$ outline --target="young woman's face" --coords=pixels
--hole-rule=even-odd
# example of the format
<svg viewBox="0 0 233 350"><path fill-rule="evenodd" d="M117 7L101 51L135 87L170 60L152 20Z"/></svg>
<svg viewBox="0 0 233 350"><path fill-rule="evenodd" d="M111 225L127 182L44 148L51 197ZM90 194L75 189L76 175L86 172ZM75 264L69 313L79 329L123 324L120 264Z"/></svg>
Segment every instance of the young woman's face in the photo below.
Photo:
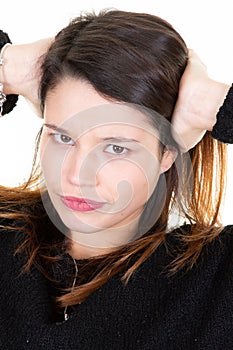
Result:
<svg viewBox="0 0 233 350"><path fill-rule="evenodd" d="M48 93L45 103L44 124L40 147L40 157L42 170L49 196L59 216L74 239L90 246L109 247L127 242L133 238L137 230L137 225L145 204L156 186L160 174L168 169L172 163L171 157L162 155L157 133L150 125L145 115L128 105L109 101L94 90L92 86L86 82L67 78L62 81L54 90Z"/></svg>

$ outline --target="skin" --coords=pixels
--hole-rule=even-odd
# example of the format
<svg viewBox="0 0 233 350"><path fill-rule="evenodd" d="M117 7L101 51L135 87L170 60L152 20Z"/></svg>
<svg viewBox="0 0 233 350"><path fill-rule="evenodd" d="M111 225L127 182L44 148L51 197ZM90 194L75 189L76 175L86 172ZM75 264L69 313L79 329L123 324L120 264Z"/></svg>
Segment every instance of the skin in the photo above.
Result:
<svg viewBox="0 0 233 350"><path fill-rule="evenodd" d="M186 152L197 144L201 139L207 130L211 131L216 121L216 115L225 98L230 86L227 84L213 80L208 74L207 69L199 57L193 50L189 50L189 58L187 66L180 82L178 99L173 114L172 123L174 127L174 137L180 146L182 151ZM1 80L4 86L4 92L7 94L18 94L23 96L30 104L37 115L41 117L40 104L37 91L40 73L40 65L41 59L54 39L55 38L46 38L28 44L14 45L8 46L4 52L4 65L1 70Z"/></svg>
<svg viewBox="0 0 233 350"><path fill-rule="evenodd" d="M229 85L215 81L209 77L205 66L198 56L194 51L190 50L189 55L189 60L180 83L178 99L173 114L172 123L174 127L174 137L180 146L182 151L186 152L197 144L203 136L207 130L211 131L216 121L216 114L223 102L229 89ZM53 38L47 38L28 44L8 46L4 52L4 65L1 69L1 80L6 94L18 94L22 96L29 102L36 114L41 117L40 104L38 97L38 85L40 73L40 58L43 56L53 40ZM78 257L99 254L104 250L83 246L79 249L80 245L74 242L72 254ZM80 100L79 108L88 108L103 101L96 101L92 100L89 106L85 105L84 101ZM166 171L166 165L161 161L161 171ZM67 100L67 91L60 98ZM70 113L77 113L77 109ZM66 108L70 105L66 102Z"/></svg>
<svg viewBox="0 0 233 350"><path fill-rule="evenodd" d="M72 240L71 255L76 258L88 257L105 253L112 249L133 239L136 233L139 219L145 204L156 186L160 174L169 169L174 160L174 155L171 150L166 150L162 155L157 133L151 126L146 117L133 109L108 100L102 96L87 82L66 78L54 89L48 93L45 104L44 119L45 125L43 129L40 147L40 159L47 189L52 202L64 224L69 228L69 236ZM94 200L103 203L102 208L89 212L82 212L68 209L61 200L61 195L72 196ZM55 131L54 126L65 129L65 132Z"/></svg>
<svg viewBox="0 0 233 350"><path fill-rule="evenodd" d="M180 146L181 151L186 152L197 144L204 136L207 130L211 131L216 121L216 116L225 98L230 87L229 85L211 79L208 75L207 68L196 53L192 50L189 50L189 59L188 64L180 82L179 93L175 108L173 114L172 122L174 130L174 137Z"/></svg>
<svg viewBox="0 0 233 350"><path fill-rule="evenodd" d="M54 38L45 38L34 42L8 46L4 52L4 64L1 76L4 87L5 94L18 94L22 96L26 99L33 111L37 116L42 117L38 93L38 89L40 74L40 64L44 54L45 54L52 42Z"/></svg>

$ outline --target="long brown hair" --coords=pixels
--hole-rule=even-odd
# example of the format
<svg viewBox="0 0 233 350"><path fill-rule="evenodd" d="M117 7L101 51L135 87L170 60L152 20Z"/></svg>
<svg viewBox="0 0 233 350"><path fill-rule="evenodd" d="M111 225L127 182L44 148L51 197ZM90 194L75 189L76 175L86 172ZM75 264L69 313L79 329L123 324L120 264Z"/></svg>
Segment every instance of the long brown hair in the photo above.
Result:
<svg viewBox="0 0 233 350"><path fill-rule="evenodd" d="M100 12L99 14L85 14L75 19L65 28L59 32L44 59L42 66L42 75L40 89L41 107L43 111L47 93L57 86L62 79L67 76L88 81L96 90L107 98L143 106L157 112L170 122L178 92L180 79L187 63L188 50L184 41L174 28L161 18L152 15L112 10ZM136 269L165 241L167 235L169 215L174 205L186 221L191 224L189 233L180 229L174 232L180 243L169 270L174 273L184 266L191 267L197 260L205 244L211 241L220 234L221 226L219 221L220 207L225 185L226 146L212 139L208 131L202 141L189 152L192 173L188 167L182 170L186 179L181 192L178 183L178 176L175 164L166 172L166 195L164 207L154 226L142 237L109 254L87 260L83 266L83 272L86 277L72 293L68 292L56 299L61 307L78 304L117 273L124 270L123 281L127 282ZM27 259L25 270L29 271L32 264L36 265L47 278L51 278L48 272L48 266L63 256L57 252L64 252L68 247L64 236L54 227L45 211L40 194L47 189L42 190L39 176L34 165L30 179L24 184L16 188L0 188L0 217L4 219L3 225L6 229L23 231L24 239L16 252L26 253ZM92 278L87 277L89 266L96 266L96 271ZM189 184L192 179L193 186L190 190Z"/></svg>

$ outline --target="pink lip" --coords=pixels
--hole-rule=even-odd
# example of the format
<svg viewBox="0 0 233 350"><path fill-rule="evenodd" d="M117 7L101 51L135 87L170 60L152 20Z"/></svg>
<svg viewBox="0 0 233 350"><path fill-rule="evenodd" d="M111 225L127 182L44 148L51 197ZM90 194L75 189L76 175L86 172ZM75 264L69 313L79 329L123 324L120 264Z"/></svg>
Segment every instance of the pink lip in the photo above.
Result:
<svg viewBox="0 0 233 350"><path fill-rule="evenodd" d="M100 208L105 204L100 202L99 202L83 198L79 198L70 196L61 196L61 199L64 204L69 208L73 210L82 212L93 211Z"/></svg>

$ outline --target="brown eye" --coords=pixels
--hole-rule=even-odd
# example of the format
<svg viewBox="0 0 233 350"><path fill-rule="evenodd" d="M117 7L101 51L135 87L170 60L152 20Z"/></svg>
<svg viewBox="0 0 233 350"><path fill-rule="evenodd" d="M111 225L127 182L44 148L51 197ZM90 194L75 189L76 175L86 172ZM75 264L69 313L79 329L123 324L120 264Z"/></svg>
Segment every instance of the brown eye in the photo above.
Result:
<svg viewBox="0 0 233 350"><path fill-rule="evenodd" d="M117 145L113 145L113 147L112 148L114 153L119 153L117 154L122 153L124 153L122 152L126 149L125 148Z"/></svg>
<svg viewBox="0 0 233 350"><path fill-rule="evenodd" d="M121 146L113 144L110 144L106 146L105 151L105 152L115 155L113 154L118 155L122 155L127 153L131 151L128 148Z"/></svg>
<svg viewBox="0 0 233 350"><path fill-rule="evenodd" d="M63 143L69 143L72 139L69 137L65 135L61 135L60 138Z"/></svg>
<svg viewBox="0 0 233 350"><path fill-rule="evenodd" d="M57 134L51 133L50 136L58 143L62 145L62 144L65 145L63 144L70 145L74 145L74 140L70 137L66 135L62 134Z"/></svg>

